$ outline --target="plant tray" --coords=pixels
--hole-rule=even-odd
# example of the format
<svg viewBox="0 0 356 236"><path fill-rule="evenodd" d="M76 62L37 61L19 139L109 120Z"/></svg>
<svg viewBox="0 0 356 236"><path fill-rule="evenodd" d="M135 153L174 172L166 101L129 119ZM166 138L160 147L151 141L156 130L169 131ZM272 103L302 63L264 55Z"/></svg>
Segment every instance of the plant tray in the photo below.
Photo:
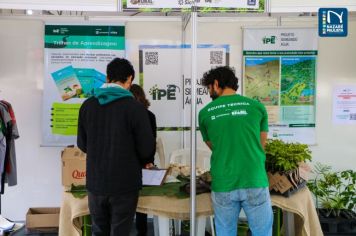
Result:
<svg viewBox="0 0 356 236"><path fill-rule="evenodd" d="M297 187L288 189L286 192L282 193L278 192L273 189L270 190L270 193L276 195L280 195L285 197L289 197L293 195L293 194L297 192L301 189L305 187L307 183L305 180L302 180L298 185Z"/></svg>
<svg viewBox="0 0 356 236"><path fill-rule="evenodd" d="M324 233L324 235L330 236L334 235L341 236L356 235L356 213L353 212L348 210L345 210L340 213L340 217L326 217L328 210L324 209L318 209L318 213L321 226Z"/></svg>

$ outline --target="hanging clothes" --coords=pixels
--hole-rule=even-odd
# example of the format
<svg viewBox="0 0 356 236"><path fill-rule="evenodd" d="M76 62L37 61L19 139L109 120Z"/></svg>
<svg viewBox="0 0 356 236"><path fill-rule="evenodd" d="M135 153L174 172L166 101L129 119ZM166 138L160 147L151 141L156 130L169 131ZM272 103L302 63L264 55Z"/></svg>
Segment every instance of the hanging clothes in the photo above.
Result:
<svg viewBox="0 0 356 236"><path fill-rule="evenodd" d="M2 179L6 178L5 177L5 165L6 147L6 129L5 125L3 117L2 119L2 115L0 112L0 193L3 193L3 183Z"/></svg>
<svg viewBox="0 0 356 236"><path fill-rule="evenodd" d="M1 179L1 186L0 193L4 193L4 185L6 181L9 186L13 186L17 184L17 170L16 159L15 144L14 140L20 137L19 135L17 127L15 115L13 110L11 104L5 101L0 101L0 115L2 120L3 130L6 132L3 132L3 136L5 136L5 155L4 162L0 163ZM0 143L0 148L3 149L4 147L4 142ZM0 161L2 161L3 158L0 156ZM0 155L2 155L4 154L0 151Z"/></svg>

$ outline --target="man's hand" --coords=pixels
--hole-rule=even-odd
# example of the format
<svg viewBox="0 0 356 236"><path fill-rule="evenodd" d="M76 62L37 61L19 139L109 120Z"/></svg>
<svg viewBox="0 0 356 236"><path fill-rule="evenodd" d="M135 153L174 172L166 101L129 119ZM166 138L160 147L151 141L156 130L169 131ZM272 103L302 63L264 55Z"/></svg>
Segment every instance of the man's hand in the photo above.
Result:
<svg viewBox="0 0 356 236"><path fill-rule="evenodd" d="M263 148L264 150L265 148L265 147L268 135L268 132L261 132L260 135L260 141Z"/></svg>
<svg viewBox="0 0 356 236"><path fill-rule="evenodd" d="M154 167L155 167L153 163L148 163L145 165L145 169L150 169Z"/></svg>

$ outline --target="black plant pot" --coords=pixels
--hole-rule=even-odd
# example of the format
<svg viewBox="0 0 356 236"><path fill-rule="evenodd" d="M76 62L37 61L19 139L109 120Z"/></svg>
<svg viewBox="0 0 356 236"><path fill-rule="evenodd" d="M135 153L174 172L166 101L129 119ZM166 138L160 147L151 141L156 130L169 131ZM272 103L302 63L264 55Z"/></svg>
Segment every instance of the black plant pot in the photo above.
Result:
<svg viewBox="0 0 356 236"><path fill-rule="evenodd" d="M321 226L324 234L326 236L345 236L356 235L356 215L353 211L347 210L340 210L340 212L339 216L337 216L331 213L331 215L329 210L325 209L317 209Z"/></svg>

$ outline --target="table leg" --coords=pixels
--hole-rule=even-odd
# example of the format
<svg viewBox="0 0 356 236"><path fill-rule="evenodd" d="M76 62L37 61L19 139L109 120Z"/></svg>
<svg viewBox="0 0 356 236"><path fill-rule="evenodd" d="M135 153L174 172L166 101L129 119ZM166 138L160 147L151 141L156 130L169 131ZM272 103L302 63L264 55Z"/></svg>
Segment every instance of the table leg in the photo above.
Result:
<svg viewBox="0 0 356 236"><path fill-rule="evenodd" d="M175 219L173 222L174 222L174 229L175 235L179 235L177 236L181 235L182 220Z"/></svg>
<svg viewBox="0 0 356 236"><path fill-rule="evenodd" d="M159 236L159 227L158 220L158 216L153 216L153 222L154 232L154 236Z"/></svg>
<svg viewBox="0 0 356 236"><path fill-rule="evenodd" d="M291 236L295 236L294 221L294 214L290 212L286 211L283 211L283 222L285 231L285 235Z"/></svg>
<svg viewBox="0 0 356 236"><path fill-rule="evenodd" d="M205 236L206 218L207 219L206 217L198 217L197 220L197 236Z"/></svg>
<svg viewBox="0 0 356 236"><path fill-rule="evenodd" d="M169 218L160 216L158 216L159 235L160 236L166 236L170 235L169 232Z"/></svg>

